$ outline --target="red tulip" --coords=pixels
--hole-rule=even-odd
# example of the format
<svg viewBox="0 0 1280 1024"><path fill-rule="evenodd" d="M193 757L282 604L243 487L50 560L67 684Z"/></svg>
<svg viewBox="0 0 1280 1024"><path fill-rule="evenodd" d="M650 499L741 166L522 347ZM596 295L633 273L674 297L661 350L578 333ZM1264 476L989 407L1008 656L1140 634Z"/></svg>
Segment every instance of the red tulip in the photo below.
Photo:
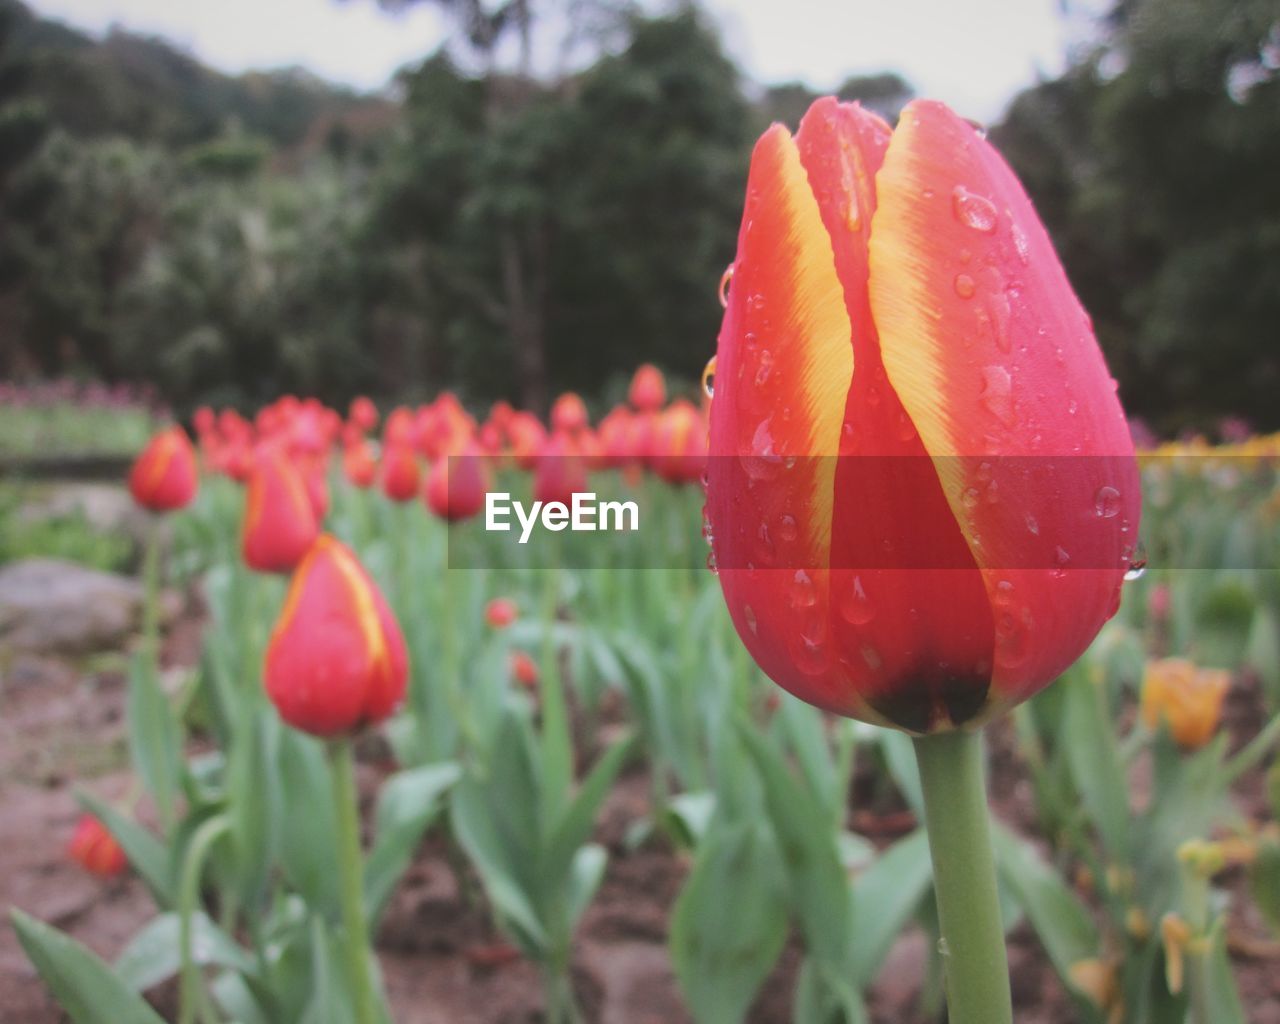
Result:
<svg viewBox="0 0 1280 1024"><path fill-rule="evenodd" d="M415 451L406 444L390 444L384 449L382 457L382 488L385 495L392 500L398 502L407 502L417 496L421 481L421 468Z"/></svg>
<svg viewBox="0 0 1280 1024"><path fill-rule="evenodd" d="M518 607L514 601L508 598L499 597L490 600L486 605L485 616L488 625L496 629L502 629L512 624L518 618Z"/></svg>
<svg viewBox="0 0 1280 1024"><path fill-rule="evenodd" d="M587 426L589 421L586 407L582 399L574 392L565 392L556 399L551 411L551 422L553 430L572 433L583 429Z"/></svg>
<svg viewBox="0 0 1280 1024"><path fill-rule="evenodd" d="M662 372L656 367L650 364L644 364L635 371L628 392L628 402L638 411L645 412L659 410L666 402L666 385Z"/></svg>
<svg viewBox="0 0 1280 1024"><path fill-rule="evenodd" d="M194 499L199 485L194 450L183 428L175 425L159 432L153 436L135 462L129 474L128 485L134 500L141 506L153 511L167 511L185 507Z"/></svg>
<svg viewBox="0 0 1280 1024"><path fill-rule="evenodd" d="M127 857L115 838L96 817L86 814L79 819L67 849L68 855L90 873L103 877L115 877L123 873L128 867Z"/></svg>
<svg viewBox="0 0 1280 1024"><path fill-rule="evenodd" d="M532 690L536 688L541 678L537 664L526 652L516 650L509 655L510 670L513 678L518 684L527 689Z"/></svg>
<svg viewBox="0 0 1280 1024"><path fill-rule="evenodd" d="M526 412L514 412L507 423L507 432L511 453L518 467L527 470L533 468L541 451L546 443L547 435L543 426L535 416Z"/></svg>
<svg viewBox="0 0 1280 1024"><path fill-rule="evenodd" d="M706 468L707 439L706 426L702 414L688 400L680 399L659 415L652 444L654 451L651 461L655 472L670 484L699 482Z"/></svg>
<svg viewBox="0 0 1280 1024"><path fill-rule="evenodd" d="M343 471L346 478L351 484L362 489L370 487L376 478L377 472L377 463L368 444L362 441L345 448L343 458Z"/></svg>
<svg viewBox="0 0 1280 1024"><path fill-rule="evenodd" d="M708 511L724 594L738 632L767 675L801 699L839 713L923 733L979 722L1041 689L1079 656L1115 608L1140 519L1139 481L1125 419L1093 333L1029 200L1001 157L973 128L940 103L920 101L906 107L895 131L867 110L826 99L815 102L794 138L777 124L755 146L731 290L717 349L716 388L711 412Z"/></svg>
<svg viewBox="0 0 1280 1024"><path fill-rule="evenodd" d="M317 538L293 576L287 598L266 652L264 671L265 690L285 722L298 729L323 738L347 734L389 717L403 700L407 677L407 654L401 631L374 582L348 548L326 533Z"/></svg>
<svg viewBox="0 0 1280 1024"><path fill-rule="evenodd" d="M270 447L259 453L246 492L246 510L242 534L242 552L246 564L257 570L267 572L288 572L294 569L313 543L320 530L312 500L302 475L282 451Z"/></svg>
<svg viewBox="0 0 1280 1024"><path fill-rule="evenodd" d="M491 484L490 472L485 458L475 442L468 442L461 454L439 457L429 473L425 494L426 503L434 514L451 522L465 520L479 513L485 506L486 496Z"/></svg>
<svg viewBox="0 0 1280 1024"><path fill-rule="evenodd" d="M533 489L535 501L548 502L560 502L568 506L572 504L573 493L587 492L586 466L582 456L568 435L557 432L543 447L535 465Z"/></svg>
<svg viewBox="0 0 1280 1024"><path fill-rule="evenodd" d="M349 405L348 421L363 433L369 433L376 427L379 417L375 404L366 396L356 396Z"/></svg>

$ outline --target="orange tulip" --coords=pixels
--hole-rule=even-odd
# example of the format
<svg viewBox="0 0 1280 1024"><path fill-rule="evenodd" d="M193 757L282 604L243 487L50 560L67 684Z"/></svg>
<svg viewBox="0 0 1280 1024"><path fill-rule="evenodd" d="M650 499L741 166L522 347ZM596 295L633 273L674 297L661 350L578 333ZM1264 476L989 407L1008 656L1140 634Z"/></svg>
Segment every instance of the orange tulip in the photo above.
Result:
<svg viewBox="0 0 1280 1024"><path fill-rule="evenodd" d="M1225 670L1203 669L1184 659L1170 658L1149 662L1146 667L1141 694L1141 711L1143 720L1148 727L1155 730L1162 721L1167 724L1174 739L1183 749L1194 750L1205 745L1217 730L1231 675Z"/></svg>

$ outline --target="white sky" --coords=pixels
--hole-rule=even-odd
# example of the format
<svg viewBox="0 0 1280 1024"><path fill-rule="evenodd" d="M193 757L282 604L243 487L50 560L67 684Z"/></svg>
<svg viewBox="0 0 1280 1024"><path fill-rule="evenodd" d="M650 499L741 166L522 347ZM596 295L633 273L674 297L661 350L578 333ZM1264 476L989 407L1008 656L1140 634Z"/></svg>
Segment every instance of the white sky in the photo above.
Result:
<svg viewBox="0 0 1280 1024"><path fill-rule="evenodd" d="M850 74L897 69L923 94L945 100L966 116L995 121L1013 94L1041 74L1053 75L1062 69L1067 49L1088 29L1083 14L1068 23L1054 0L706 0L733 56L750 78L765 84L799 79L820 90L833 88ZM114 23L133 31L162 35L211 65L228 72L299 64L328 79L366 89L380 88L399 65L422 58L438 46L449 27L433 3L419 3L400 15L387 14L372 0L27 0L40 13L101 34Z"/></svg>

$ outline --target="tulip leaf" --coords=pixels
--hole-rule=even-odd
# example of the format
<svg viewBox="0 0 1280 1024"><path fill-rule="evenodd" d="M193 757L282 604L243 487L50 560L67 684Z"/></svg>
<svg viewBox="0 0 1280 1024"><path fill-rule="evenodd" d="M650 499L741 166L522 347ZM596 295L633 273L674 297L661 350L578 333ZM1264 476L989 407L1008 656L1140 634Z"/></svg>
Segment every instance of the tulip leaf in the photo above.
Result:
<svg viewBox="0 0 1280 1024"><path fill-rule="evenodd" d="M129 675L126 708L130 751L134 767L156 804L162 822L172 822L180 777L180 740L177 721L168 697L160 687L155 668L143 652L133 658Z"/></svg>
<svg viewBox="0 0 1280 1024"><path fill-rule="evenodd" d="M62 1008L76 1024L101 1024L105 1020L115 1024L164 1024L162 1018L103 962L83 945L65 934L15 909L11 910L11 919L21 945Z"/></svg>
<svg viewBox="0 0 1280 1024"><path fill-rule="evenodd" d="M394 775L382 785L375 814L376 838L365 864L365 895L371 922L376 922L396 883L410 863L424 832L441 810L441 798L461 777L461 767L452 761L405 770Z"/></svg>
<svg viewBox="0 0 1280 1024"><path fill-rule="evenodd" d="M114 971L125 984L137 991L144 991L176 974L180 967L179 940L181 924L177 913L165 913L156 917L135 934L116 960ZM207 965L219 965L249 974L256 968L253 958L203 913L198 911L192 918L192 952L195 963Z"/></svg>
<svg viewBox="0 0 1280 1024"><path fill-rule="evenodd" d="M919 829L889 848L855 879L852 887L853 929L849 976L860 991L873 981L894 940L914 914L929 891L933 875L927 836L924 829Z"/></svg>
<svg viewBox="0 0 1280 1024"><path fill-rule="evenodd" d="M592 843L581 847L573 859L569 876L568 892L565 902L567 912L566 921L571 931L591 902L603 879L607 863L607 852L601 845Z"/></svg>
<svg viewBox="0 0 1280 1024"><path fill-rule="evenodd" d="M76 800L88 811L98 818L120 845L133 868L145 882L161 909L174 905L175 883L173 867L167 848L155 835L113 806L87 791L77 791Z"/></svg>
<svg viewBox="0 0 1280 1024"><path fill-rule="evenodd" d="M1256 855L1250 867L1250 882L1253 899L1260 912L1273 930L1280 935L1280 840L1273 837L1264 837L1259 840Z"/></svg>
<svg viewBox="0 0 1280 1024"><path fill-rule="evenodd" d="M918 820L924 821L923 795L913 746L910 739L906 734L894 729L880 729L877 736L889 772L905 801Z"/></svg>
<svg viewBox="0 0 1280 1024"><path fill-rule="evenodd" d="M633 747L633 740L629 737L613 744L599 759L580 787L576 795L566 808L547 844L544 858L546 866L553 873L567 870L578 850L590 836L597 813L616 777Z"/></svg>
<svg viewBox="0 0 1280 1024"><path fill-rule="evenodd" d="M776 850L765 831L749 822L714 827L700 849L692 871L673 909L669 940L675 972L696 1019L702 1024L739 1024L782 950L787 931L785 881Z"/></svg>
<svg viewBox="0 0 1280 1024"><path fill-rule="evenodd" d="M1075 673L1059 682L1059 688L1065 691L1060 743L1066 755L1074 783L1088 818L1094 823L1111 861L1127 863L1131 851L1130 820L1127 779L1111 716L1106 708L1104 687L1082 673Z"/></svg>
<svg viewBox="0 0 1280 1024"><path fill-rule="evenodd" d="M281 786L280 860L285 876L314 910L336 914L339 906L338 880L333 851L336 833L336 820L331 796L332 784L330 769L321 744L313 738L289 729L280 731L277 755L277 777Z"/></svg>
<svg viewBox="0 0 1280 1024"><path fill-rule="evenodd" d="M1239 997L1227 949L1224 923L1220 920L1209 936L1209 949L1202 954L1206 959L1203 980L1205 988L1205 1004L1208 1009L1208 1018L1215 1024L1247 1024L1247 1019Z"/></svg>
<svg viewBox="0 0 1280 1024"><path fill-rule="evenodd" d="M839 969L846 961L850 939L851 903L849 881L840 860L836 834L831 827L828 808L820 796L795 778L785 764L777 747L766 742L750 724L743 724L738 731L762 781L766 806L801 928L811 955L827 968Z"/></svg>
<svg viewBox="0 0 1280 1024"><path fill-rule="evenodd" d="M1064 980L1069 979L1072 964L1100 955L1101 940L1096 926L1088 910L1065 884L1059 874L1043 860L1032 846L998 823L993 823L992 836L1000 879L1008 888L1035 930L1058 974Z"/></svg>

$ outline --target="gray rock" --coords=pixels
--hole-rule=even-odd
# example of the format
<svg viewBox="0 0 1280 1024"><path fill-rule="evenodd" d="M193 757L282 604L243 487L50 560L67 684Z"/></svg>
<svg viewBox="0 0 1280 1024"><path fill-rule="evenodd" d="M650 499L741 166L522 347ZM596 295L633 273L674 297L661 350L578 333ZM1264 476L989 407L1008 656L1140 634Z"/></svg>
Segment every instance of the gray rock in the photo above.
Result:
<svg viewBox="0 0 1280 1024"><path fill-rule="evenodd" d="M143 592L138 580L86 568L74 563L54 559L32 558L0 567L0 649L57 654L80 654L119 646L139 626Z"/></svg>
<svg viewBox="0 0 1280 1024"><path fill-rule="evenodd" d="M145 539L149 526L149 516L135 504L126 487L118 484L76 482L44 484L31 489L31 494L18 513L22 520L30 522L81 516L92 530L102 533L123 533L139 544Z"/></svg>

